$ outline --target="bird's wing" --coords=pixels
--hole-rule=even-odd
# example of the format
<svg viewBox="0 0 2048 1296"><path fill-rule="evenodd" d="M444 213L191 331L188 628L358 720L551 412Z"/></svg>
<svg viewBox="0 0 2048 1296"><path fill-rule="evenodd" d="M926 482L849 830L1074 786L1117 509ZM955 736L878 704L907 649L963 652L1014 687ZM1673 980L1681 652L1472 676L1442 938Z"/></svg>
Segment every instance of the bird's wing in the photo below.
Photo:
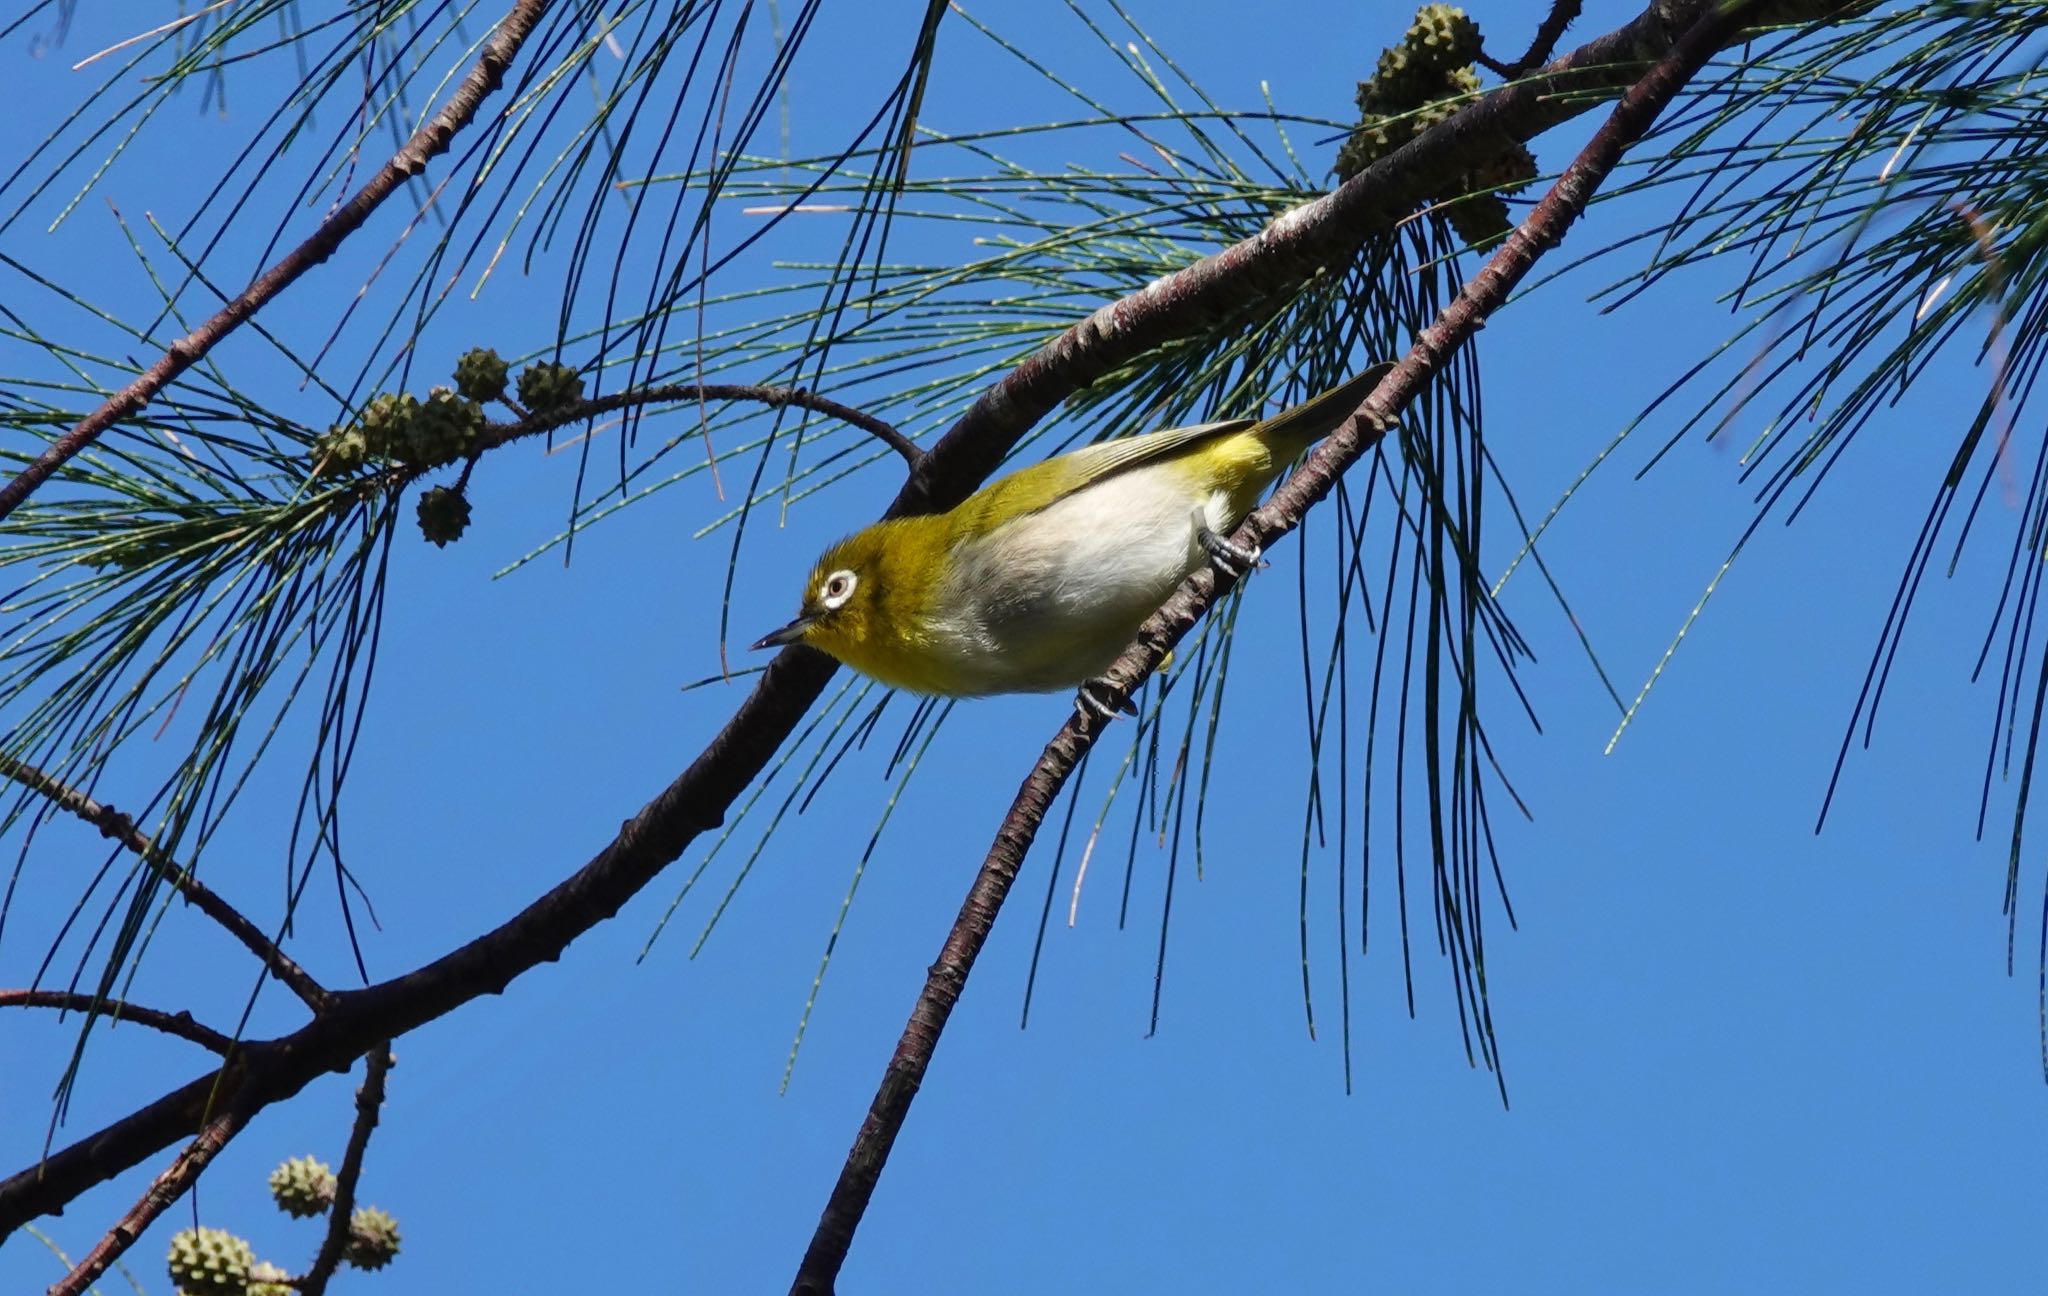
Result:
<svg viewBox="0 0 2048 1296"><path fill-rule="evenodd" d="M1079 489L1121 471L1175 455L1205 440L1246 430L1256 425L1257 419L1240 418L1167 429L1101 442L1064 456L1074 480L1067 490Z"/></svg>
<svg viewBox="0 0 2048 1296"><path fill-rule="evenodd" d="M1344 422L1393 366L1383 362L1369 367L1344 383L1265 419L1241 418L1173 428L1105 441L1028 467L987 486L961 505L954 534L961 539L976 539L1005 522L1038 511L1109 476L1182 453L1203 441L1255 428L1281 460L1288 460Z"/></svg>
<svg viewBox="0 0 2048 1296"><path fill-rule="evenodd" d="M959 506L960 518L954 534L961 539L975 539L1006 522L1038 511L1113 474L1170 456L1206 439L1239 432L1256 425L1257 419L1242 418L1168 429L1106 441L1021 469L982 489Z"/></svg>

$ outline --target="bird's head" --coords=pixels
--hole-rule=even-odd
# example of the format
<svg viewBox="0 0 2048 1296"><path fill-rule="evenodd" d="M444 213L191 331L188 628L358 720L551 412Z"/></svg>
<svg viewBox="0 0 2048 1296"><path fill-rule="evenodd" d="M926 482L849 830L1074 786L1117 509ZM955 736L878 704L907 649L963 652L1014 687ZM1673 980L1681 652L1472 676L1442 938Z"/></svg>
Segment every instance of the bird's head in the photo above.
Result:
<svg viewBox="0 0 2048 1296"><path fill-rule="evenodd" d="M808 578L798 616L751 646L757 650L802 642L850 664L861 665L871 648L888 635L887 614L883 609L885 589L897 581L911 555L901 551L914 544L911 529L885 522L849 536L827 549Z"/></svg>

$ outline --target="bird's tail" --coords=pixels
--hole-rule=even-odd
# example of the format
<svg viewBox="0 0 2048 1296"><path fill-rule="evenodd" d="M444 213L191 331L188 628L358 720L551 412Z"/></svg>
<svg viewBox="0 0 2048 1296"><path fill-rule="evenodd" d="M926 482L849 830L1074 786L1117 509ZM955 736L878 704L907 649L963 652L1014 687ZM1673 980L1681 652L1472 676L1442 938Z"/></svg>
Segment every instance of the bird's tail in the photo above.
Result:
<svg viewBox="0 0 2048 1296"><path fill-rule="evenodd" d="M1334 430L1353 414L1377 385L1396 366L1389 361L1369 367L1343 383L1261 422L1256 430L1283 462L1288 461Z"/></svg>

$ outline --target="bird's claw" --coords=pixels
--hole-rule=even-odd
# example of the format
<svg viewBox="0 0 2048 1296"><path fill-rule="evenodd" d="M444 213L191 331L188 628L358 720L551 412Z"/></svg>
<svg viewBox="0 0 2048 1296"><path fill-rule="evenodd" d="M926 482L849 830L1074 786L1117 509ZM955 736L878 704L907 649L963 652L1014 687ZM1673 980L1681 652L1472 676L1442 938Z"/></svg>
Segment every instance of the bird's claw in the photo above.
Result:
<svg viewBox="0 0 2048 1296"><path fill-rule="evenodd" d="M1264 568L1270 565L1262 560L1262 551L1256 546L1242 546L1204 525L1197 529L1197 539L1217 567L1233 577L1240 579L1255 568Z"/></svg>
<svg viewBox="0 0 2048 1296"><path fill-rule="evenodd" d="M1092 717L1105 722L1112 721L1119 712L1134 716L1139 713L1136 705L1125 692L1106 679L1098 678L1085 681L1078 688L1074 704L1076 711L1084 720Z"/></svg>

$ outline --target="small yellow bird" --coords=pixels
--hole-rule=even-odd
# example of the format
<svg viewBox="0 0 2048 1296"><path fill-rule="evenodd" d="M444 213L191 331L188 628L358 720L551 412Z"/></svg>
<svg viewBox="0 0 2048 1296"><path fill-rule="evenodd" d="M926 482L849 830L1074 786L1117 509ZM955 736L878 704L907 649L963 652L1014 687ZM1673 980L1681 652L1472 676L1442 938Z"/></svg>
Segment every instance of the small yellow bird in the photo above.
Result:
<svg viewBox="0 0 2048 1296"><path fill-rule="evenodd" d="M1272 418L1228 420L1106 441L1020 470L988 485L946 513L885 520L837 542L816 562L797 617L752 645L756 650L802 642L887 685L921 694L958 697L1082 688L1078 704L1105 715L1108 707L1086 687L1112 664L1150 614L1207 558L1241 574L1259 559L1226 539L1291 462L1355 411L1390 367L1383 364Z"/></svg>

